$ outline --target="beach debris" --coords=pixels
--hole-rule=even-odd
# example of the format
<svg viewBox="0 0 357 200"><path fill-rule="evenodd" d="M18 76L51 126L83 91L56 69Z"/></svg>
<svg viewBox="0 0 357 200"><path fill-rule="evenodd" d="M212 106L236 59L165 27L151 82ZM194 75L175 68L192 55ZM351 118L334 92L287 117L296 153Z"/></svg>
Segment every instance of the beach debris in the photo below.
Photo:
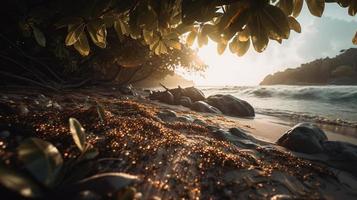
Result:
<svg viewBox="0 0 357 200"><path fill-rule="evenodd" d="M277 144L284 147L297 152L313 154L315 153L319 153L323 152L323 149L322 142L327 141L328 139L326 135L323 131L313 124L309 123L300 123L295 126L287 131L282 137L278 139Z"/></svg>
<svg viewBox="0 0 357 200"><path fill-rule="evenodd" d="M173 121L177 119L177 115L176 112L173 111L168 109L166 109L162 111L157 114L158 117L162 120L166 122L168 122Z"/></svg>
<svg viewBox="0 0 357 200"><path fill-rule="evenodd" d="M213 113L218 114L222 114L220 110L215 107L212 106L203 101L197 101L193 103L191 107L192 110L200 112Z"/></svg>
<svg viewBox="0 0 357 200"><path fill-rule="evenodd" d="M186 107L191 107L192 103L191 99L190 98L185 96L181 96L178 103L180 103L178 104Z"/></svg>
<svg viewBox="0 0 357 200"><path fill-rule="evenodd" d="M121 93L125 95L135 95L135 93L131 84L127 85L126 85L119 87L120 94Z"/></svg>
<svg viewBox="0 0 357 200"><path fill-rule="evenodd" d="M194 87L182 88L179 86L176 88L170 89L165 86L161 84L161 86L166 90L164 91L155 91L148 97L153 100L158 100L165 103L170 104L176 104L183 105L183 104L180 103L182 97L186 97L184 99L184 105L185 106L190 104L186 104L189 102L193 103L197 101L201 101L205 100L205 97L202 91ZM173 101L167 101L167 94L168 92L172 95L173 99ZM189 98L190 100L186 99Z"/></svg>
<svg viewBox="0 0 357 200"><path fill-rule="evenodd" d="M174 105L174 95L169 91L159 92L161 91L156 91L155 93L155 91L148 97L153 100L157 100L164 103L172 105L173 103Z"/></svg>
<svg viewBox="0 0 357 200"><path fill-rule="evenodd" d="M253 107L247 102L231 95L226 95L216 94L218 95L213 95L208 97L205 101L206 102L210 105L219 109L222 113L230 116L241 117L253 117L255 116L255 112Z"/></svg>

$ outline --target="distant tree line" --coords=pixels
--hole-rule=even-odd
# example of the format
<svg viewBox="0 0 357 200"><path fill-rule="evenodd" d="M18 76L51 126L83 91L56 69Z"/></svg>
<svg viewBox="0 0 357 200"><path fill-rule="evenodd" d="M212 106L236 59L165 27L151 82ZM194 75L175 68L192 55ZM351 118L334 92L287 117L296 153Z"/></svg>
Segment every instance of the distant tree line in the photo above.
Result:
<svg viewBox="0 0 357 200"><path fill-rule="evenodd" d="M294 85L300 85L298 84L307 85L319 85L332 84L357 85L357 49L353 48L347 50L343 50L341 54L333 58L318 59L309 63L303 64L299 67L293 69L291 68L284 71L269 75L260 83L263 85L285 84Z"/></svg>

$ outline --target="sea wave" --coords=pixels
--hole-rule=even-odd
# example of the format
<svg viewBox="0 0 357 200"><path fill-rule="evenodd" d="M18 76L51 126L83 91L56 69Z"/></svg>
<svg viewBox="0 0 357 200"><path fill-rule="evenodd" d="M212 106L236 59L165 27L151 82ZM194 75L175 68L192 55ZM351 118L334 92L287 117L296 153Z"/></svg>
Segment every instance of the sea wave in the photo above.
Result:
<svg viewBox="0 0 357 200"><path fill-rule="evenodd" d="M332 124L350 127L357 127L357 86L289 86L277 85L275 86L250 86L216 87L202 87L203 92L208 96L216 94L229 94L248 101L255 109L259 113L276 116L282 118L298 119L298 121L308 121L317 122L325 124Z"/></svg>
<svg viewBox="0 0 357 200"><path fill-rule="evenodd" d="M340 102L357 103L357 86L280 86L255 87L239 86L233 86L231 87L224 87L218 88L216 87L204 88L203 91L215 93L221 92L235 94L241 96L250 96L260 98L280 98L302 100L307 100L327 102Z"/></svg>

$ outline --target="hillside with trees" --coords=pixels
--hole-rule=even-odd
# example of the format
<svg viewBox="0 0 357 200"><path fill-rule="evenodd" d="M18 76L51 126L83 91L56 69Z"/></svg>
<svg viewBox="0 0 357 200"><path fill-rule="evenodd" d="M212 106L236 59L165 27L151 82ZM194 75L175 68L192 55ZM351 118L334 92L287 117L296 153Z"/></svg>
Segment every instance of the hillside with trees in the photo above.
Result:
<svg viewBox="0 0 357 200"><path fill-rule="evenodd" d="M286 69L287 70L279 72L266 76L260 84L263 85L275 85L279 84L288 85L350 85L357 85L357 48L352 48L347 50L341 50L341 54L333 58L328 57L323 59L318 59L308 63L303 64L299 67Z"/></svg>

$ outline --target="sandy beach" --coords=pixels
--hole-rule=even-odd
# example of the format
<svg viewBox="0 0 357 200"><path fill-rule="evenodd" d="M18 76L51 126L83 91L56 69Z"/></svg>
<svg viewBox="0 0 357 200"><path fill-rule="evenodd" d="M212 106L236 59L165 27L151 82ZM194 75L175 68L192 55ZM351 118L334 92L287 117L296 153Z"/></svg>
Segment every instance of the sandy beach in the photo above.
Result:
<svg viewBox="0 0 357 200"><path fill-rule="evenodd" d="M16 148L20 139L30 137L36 137L52 142L63 153L65 161L78 155L70 136L68 128L68 117L74 117L80 121L88 134L88 141L99 150L99 156L91 161L93 165L88 175L104 172L123 172L138 177L138 181L132 185L140 199L238 199L342 199L356 199L357 179L350 174L330 167L320 160L307 159L273 143L290 127L277 119L259 115L255 119L237 118L220 115L194 112L182 106L169 105L149 100L142 96L124 96L114 91L95 89L97 90L84 90L72 91L62 94L41 93L28 91L20 94L15 91L8 92L0 98L2 108L8 108L11 114L4 112L0 113L0 126L10 132L10 137L1 139L2 145L0 152L2 161L13 169L18 169L22 166L16 160ZM104 106L105 121L101 124L95 106L97 102ZM341 141L352 141L351 139L328 133L328 137ZM241 128L239 134L227 131L231 128ZM190 120L182 121L183 118L201 120L201 123L194 123ZM94 192L100 193L102 188L99 184ZM24 105L29 112L20 113ZM77 195L64 192L60 195ZM173 117L162 117L168 113Z"/></svg>

